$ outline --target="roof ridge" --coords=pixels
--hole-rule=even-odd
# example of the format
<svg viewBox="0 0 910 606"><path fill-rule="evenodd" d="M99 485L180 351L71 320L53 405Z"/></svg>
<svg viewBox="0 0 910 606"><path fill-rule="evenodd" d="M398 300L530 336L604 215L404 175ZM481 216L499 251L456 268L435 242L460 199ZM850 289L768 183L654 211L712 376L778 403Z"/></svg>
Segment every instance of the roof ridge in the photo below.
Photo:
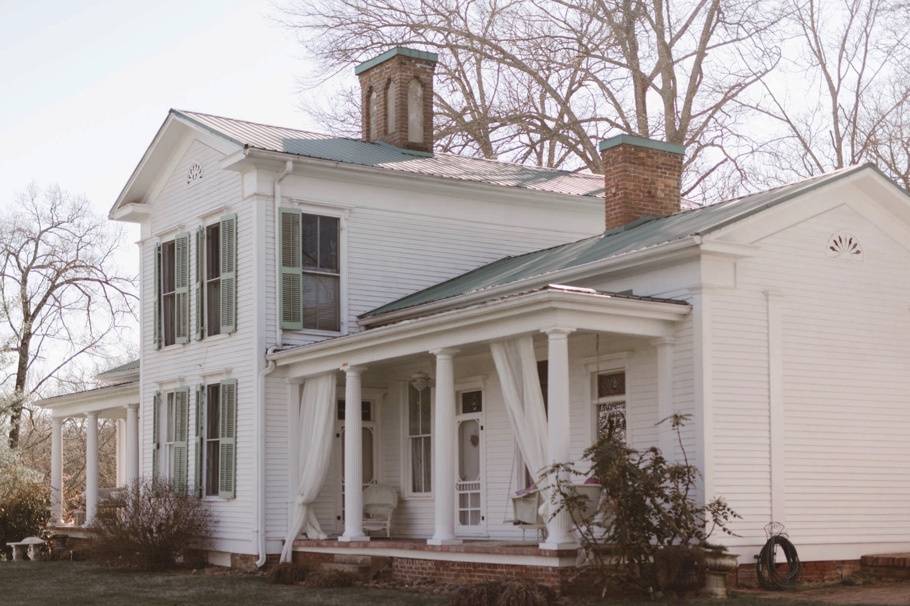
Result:
<svg viewBox="0 0 910 606"><path fill-rule="evenodd" d="M289 130L306 134L330 138L337 138L365 144L379 145L380 142L363 140L359 138L291 127L276 124L261 122L202 112L172 108L172 111L189 117L200 116L243 123L262 127ZM592 173L587 174L551 167L544 167L517 162L473 156L469 156L443 151L434 151L433 154L469 160L485 162L494 164L516 166L521 168L550 173L557 173L568 176L598 179L602 179L602 175ZM412 151L389 144L385 144L396 150L406 154Z"/></svg>

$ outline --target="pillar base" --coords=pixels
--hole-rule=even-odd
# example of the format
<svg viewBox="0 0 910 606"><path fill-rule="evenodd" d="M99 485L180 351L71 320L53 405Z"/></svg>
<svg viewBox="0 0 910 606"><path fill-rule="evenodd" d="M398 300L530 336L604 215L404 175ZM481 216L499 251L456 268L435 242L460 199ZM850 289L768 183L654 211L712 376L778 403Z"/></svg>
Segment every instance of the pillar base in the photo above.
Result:
<svg viewBox="0 0 910 606"><path fill-rule="evenodd" d="M427 540L427 544L433 546L438 546L459 545L463 543L462 539L452 538L447 538L439 539L435 538L431 538Z"/></svg>
<svg viewBox="0 0 910 606"><path fill-rule="evenodd" d="M574 541L567 541L565 542L557 542L553 543L547 542L543 542L538 545L539 549L548 551L571 550L576 550L580 548L580 545Z"/></svg>
<svg viewBox="0 0 910 606"><path fill-rule="evenodd" d="M349 536L343 535L338 538L338 542L346 543L357 542L370 542L370 537L366 535L358 536Z"/></svg>

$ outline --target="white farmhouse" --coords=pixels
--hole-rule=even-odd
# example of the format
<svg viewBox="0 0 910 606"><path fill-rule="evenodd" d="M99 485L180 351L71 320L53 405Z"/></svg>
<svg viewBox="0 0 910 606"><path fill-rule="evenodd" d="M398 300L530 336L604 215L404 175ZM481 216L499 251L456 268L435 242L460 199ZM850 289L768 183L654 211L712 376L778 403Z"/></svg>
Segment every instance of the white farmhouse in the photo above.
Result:
<svg viewBox="0 0 910 606"><path fill-rule="evenodd" d="M692 416L682 435L687 454L704 473L700 499L721 496L743 517L733 525L738 536L717 538L749 564L765 540L764 529L770 522L784 523L804 562L857 561L862 555L910 549L910 439L910 198L872 166L857 166L712 206L680 210L681 147L623 135L599 143L606 176L536 168L433 152L432 136L433 54L399 47L356 67L363 89L363 139L341 138L185 111L171 111L111 210L111 219L141 225L141 356L139 368L114 371L109 387L45 401L57 420L54 444L54 519L61 522L59 418L75 414L121 417L120 479L157 475L184 487L211 506L216 526L205 544L211 563L261 566L268 557L331 558L336 554L392 557L396 575L453 580L469 568L477 575L523 574L557 586L575 562L577 542L565 513L536 524L512 499L545 464L578 459L607 423L623 428L630 445L681 455L665 418L677 412ZM87 518L98 505L94 421L89 424Z"/></svg>

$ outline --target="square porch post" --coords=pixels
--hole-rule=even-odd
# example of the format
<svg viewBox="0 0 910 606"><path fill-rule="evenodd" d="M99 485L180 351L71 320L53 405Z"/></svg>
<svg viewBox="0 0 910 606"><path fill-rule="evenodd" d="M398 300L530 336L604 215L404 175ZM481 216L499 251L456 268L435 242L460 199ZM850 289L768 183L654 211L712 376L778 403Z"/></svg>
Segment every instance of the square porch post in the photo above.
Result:
<svg viewBox="0 0 910 606"><path fill-rule="evenodd" d="M50 496L51 508L51 523L55 525L61 525L63 521L62 464L62 427L64 419L61 417L52 417L51 467L51 492Z"/></svg>
<svg viewBox="0 0 910 606"><path fill-rule="evenodd" d="M457 544L462 542L455 537L455 508L456 458L455 454L456 406L454 371L454 356L457 351L453 349L442 349L431 352L436 358L436 384L434 422L432 440L434 447L432 488L434 496L434 535L427 542L431 545L444 545Z"/></svg>
<svg viewBox="0 0 910 606"><path fill-rule="evenodd" d="M139 436L138 403L132 403L127 405L126 418L126 482L129 487L139 478Z"/></svg>
<svg viewBox="0 0 910 606"><path fill-rule="evenodd" d="M98 492L98 412L88 412L86 416L86 467L85 476L86 480L85 495L85 525L89 526L93 521L97 512Z"/></svg>
<svg viewBox="0 0 910 606"><path fill-rule="evenodd" d="M565 463L569 462L570 452L570 405L568 343L568 336L573 329L559 328L544 330L548 339L548 441L549 445L548 460L549 464ZM539 545L541 549L550 550L574 549L579 546L571 533L572 520L568 511L564 508L555 515L551 515L547 521L547 540Z"/></svg>
<svg viewBox="0 0 910 606"><path fill-rule="evenodd" d="M344 533L338 540L342 542L368 541L369 537L363 532L363 518L362 415L361 404L362 400L361 377L364 367L345 367L345 408L344 431Z"/></svg>

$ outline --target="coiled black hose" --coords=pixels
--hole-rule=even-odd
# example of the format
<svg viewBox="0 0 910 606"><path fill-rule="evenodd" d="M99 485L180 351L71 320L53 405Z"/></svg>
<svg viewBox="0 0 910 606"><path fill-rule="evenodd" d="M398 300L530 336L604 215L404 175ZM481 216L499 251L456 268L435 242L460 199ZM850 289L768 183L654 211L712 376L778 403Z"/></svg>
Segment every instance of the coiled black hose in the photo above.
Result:
<svg viewBox="0 0 910 606"><path fill-rule="evenodd" d="M774 535L769 538L761 550L756 563L758 580L761 587L765 589L776 590L783 590L795 584L800 574L800 563L796 548L784 535ZM778 570L776 559L776 549L779 545L786 559L786 570Z"/></svg>

